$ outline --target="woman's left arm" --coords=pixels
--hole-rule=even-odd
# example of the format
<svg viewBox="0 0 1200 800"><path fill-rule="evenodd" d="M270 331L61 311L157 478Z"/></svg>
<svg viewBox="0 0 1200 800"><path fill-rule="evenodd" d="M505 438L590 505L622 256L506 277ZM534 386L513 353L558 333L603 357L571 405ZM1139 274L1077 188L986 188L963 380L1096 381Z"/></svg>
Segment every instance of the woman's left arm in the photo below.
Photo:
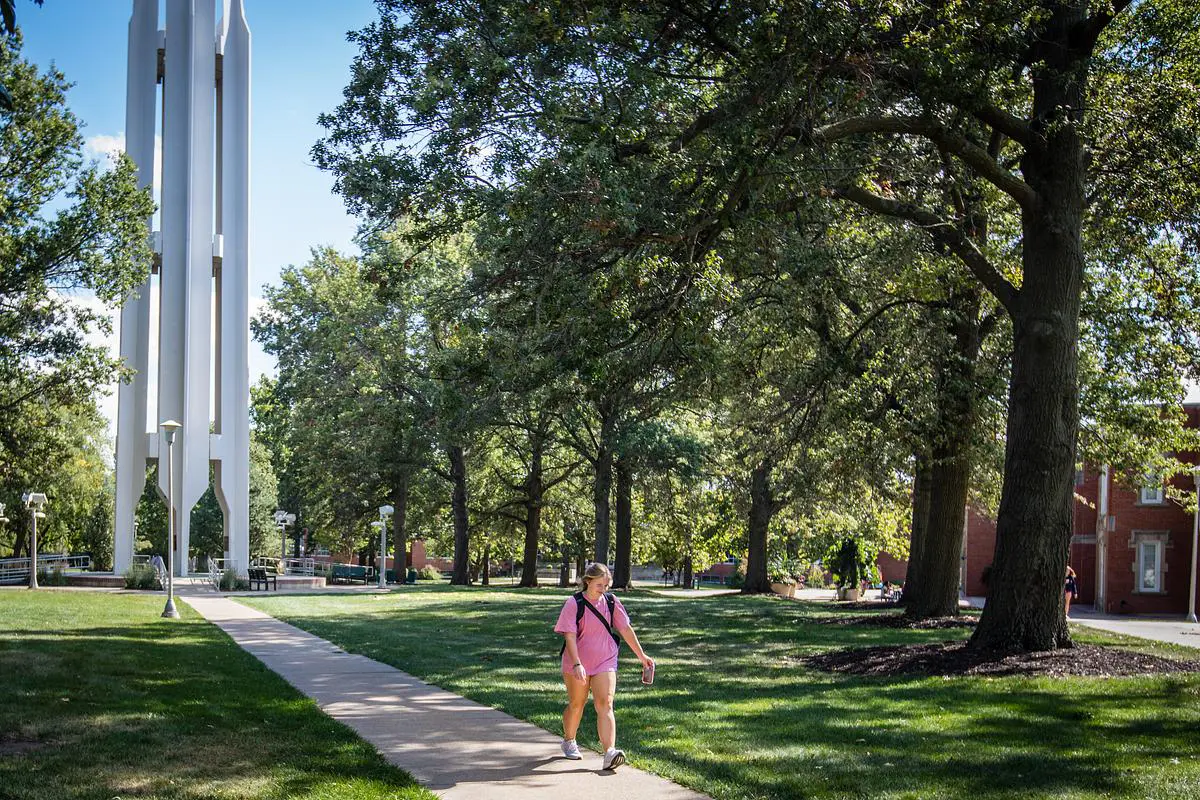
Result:
<svg viewBox="0 0 1200 800"><path fill-rule="evenodd" d="M631 624L619 631L620 634L633 651L643 665L648 666L654 663L653 659L646 655Z"/></svg>

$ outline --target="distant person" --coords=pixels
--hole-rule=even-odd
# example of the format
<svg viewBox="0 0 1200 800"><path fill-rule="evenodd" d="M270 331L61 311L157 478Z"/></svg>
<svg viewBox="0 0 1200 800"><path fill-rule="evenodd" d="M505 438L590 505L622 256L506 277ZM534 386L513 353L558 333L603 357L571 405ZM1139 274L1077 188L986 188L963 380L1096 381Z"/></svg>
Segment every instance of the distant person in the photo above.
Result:
<svg viewBox="0 0 1200 800"><path fill-rule="evenodd" d="M1068 565L1066 568L1065 585L1064 590L1065 615L1069 615L1070 606L1072 601L1078 598L1078 586L1076 572Z"/></svg>
<svg viewBox="0 0 1200 800"><path fill-rule="evenodd" d="M568 704L563 713L563 754L570 759L583 759L575 738L590 691L597 716L597 734L604 752L602 770L613 770L625 762L625 753L615 747L616 729L613 701L616 685L619 646L618 633L632 649L645 668L652 668L654 663L644 652L621 602L607 591L613 581L605 564L593 563L582 574L583 591L576 593L565 602L554 629L565 636L561 665L568 696Z"/></svg>

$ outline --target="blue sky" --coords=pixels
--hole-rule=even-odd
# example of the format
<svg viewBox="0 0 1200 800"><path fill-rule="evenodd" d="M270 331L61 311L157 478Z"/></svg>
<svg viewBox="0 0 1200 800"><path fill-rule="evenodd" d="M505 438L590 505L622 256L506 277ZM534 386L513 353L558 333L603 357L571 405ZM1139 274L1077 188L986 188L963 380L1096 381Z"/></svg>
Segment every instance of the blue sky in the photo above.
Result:
<svg viewBox="0 0 1200 800"><path fill-rule="evenodd" d="M373 0L243 0L252 38L252 107L250 288L253 304L261 295L263 285L275 283L282 267L305 262L313 246L331 245L343 251L355 251L351 241L357 225L332 190L332 179L313 165L308 152L323 130L316 124L319 113L337 108L356 49L345 40L347 31L360 29L376 17ZM74 85L68 95L68 104L84 126L83 133L96 156L116 145L124 133L127 29L132 0L47 0L41 8L29 0L17 0L17 22L24 35L24 57L45 69L52 61ZM250 360L251 381L275 369L272 361L252 342ZM115 399L110 396L101 406L115 421ZM160 28L166 13L160 10Z"/></svg>

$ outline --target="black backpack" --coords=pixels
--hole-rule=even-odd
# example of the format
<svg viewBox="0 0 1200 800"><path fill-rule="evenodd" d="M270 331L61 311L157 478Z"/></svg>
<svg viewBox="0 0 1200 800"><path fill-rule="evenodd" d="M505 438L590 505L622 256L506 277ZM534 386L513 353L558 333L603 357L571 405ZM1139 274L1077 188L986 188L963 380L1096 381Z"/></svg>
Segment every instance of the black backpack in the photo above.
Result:
<svg viewBox="0 0 1200 800"><path fill-rule="evenodd" d="M576 621L576 629L578 633L586 609L590 609L595 616L600 620L616 644L620 647L620 639L618 634L614 631L610 622L601 614L599 610L585 599L584 592L580 591L573 594L577 604ZM611 593L605 593L604 597L609 611L609 617L613 618L615 611L615 596ZM560 659L565 651L565 637L560 652Z"/></svg>

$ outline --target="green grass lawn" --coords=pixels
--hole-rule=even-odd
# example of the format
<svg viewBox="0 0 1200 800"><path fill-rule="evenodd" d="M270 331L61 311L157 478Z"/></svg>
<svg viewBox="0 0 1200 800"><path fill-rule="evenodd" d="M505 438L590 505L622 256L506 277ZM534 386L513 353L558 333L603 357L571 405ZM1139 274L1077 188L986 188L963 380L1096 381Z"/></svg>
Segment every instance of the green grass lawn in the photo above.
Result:
<svg viewBox="0 0 1200 800"><path fill-rule="evenodd" d="M617 700L619 742L634 764L720 798L1200 798L1200 675L1130 678L857 678L809 671L797 659L835 647L927 642L966 637L967 630L920 631L819 624L831 606L755 597L669 598L636 590L625 599L645 647L659 664L653 687L639 685L637 663L625 649ZM463 589L441 586L407 588L383 595L259 596L239 599L351 650L387 662L433 683L558 732L564 695L557 660L560 640L551 630L566 593L559 590ZM581 730L581 742L595 748L594 717L589 708ZM1094 643L1118 641L1104 633L1077 629L1077 640ZM1194 650L1141 644L1158 655L1195 656Z"/></svg>
<svg viewBox="0 0 1200 800"><path fill-rule="evenodd" d="M387 764L371 746L318 710L315 705L180 602L181 620L162 620L163 595L121 595L108 593L0 591L0 799L56 800L132 798L236 798L240 800L271 800L287 798L432 800L435 796L416 785L409 775Z"/></svg>

